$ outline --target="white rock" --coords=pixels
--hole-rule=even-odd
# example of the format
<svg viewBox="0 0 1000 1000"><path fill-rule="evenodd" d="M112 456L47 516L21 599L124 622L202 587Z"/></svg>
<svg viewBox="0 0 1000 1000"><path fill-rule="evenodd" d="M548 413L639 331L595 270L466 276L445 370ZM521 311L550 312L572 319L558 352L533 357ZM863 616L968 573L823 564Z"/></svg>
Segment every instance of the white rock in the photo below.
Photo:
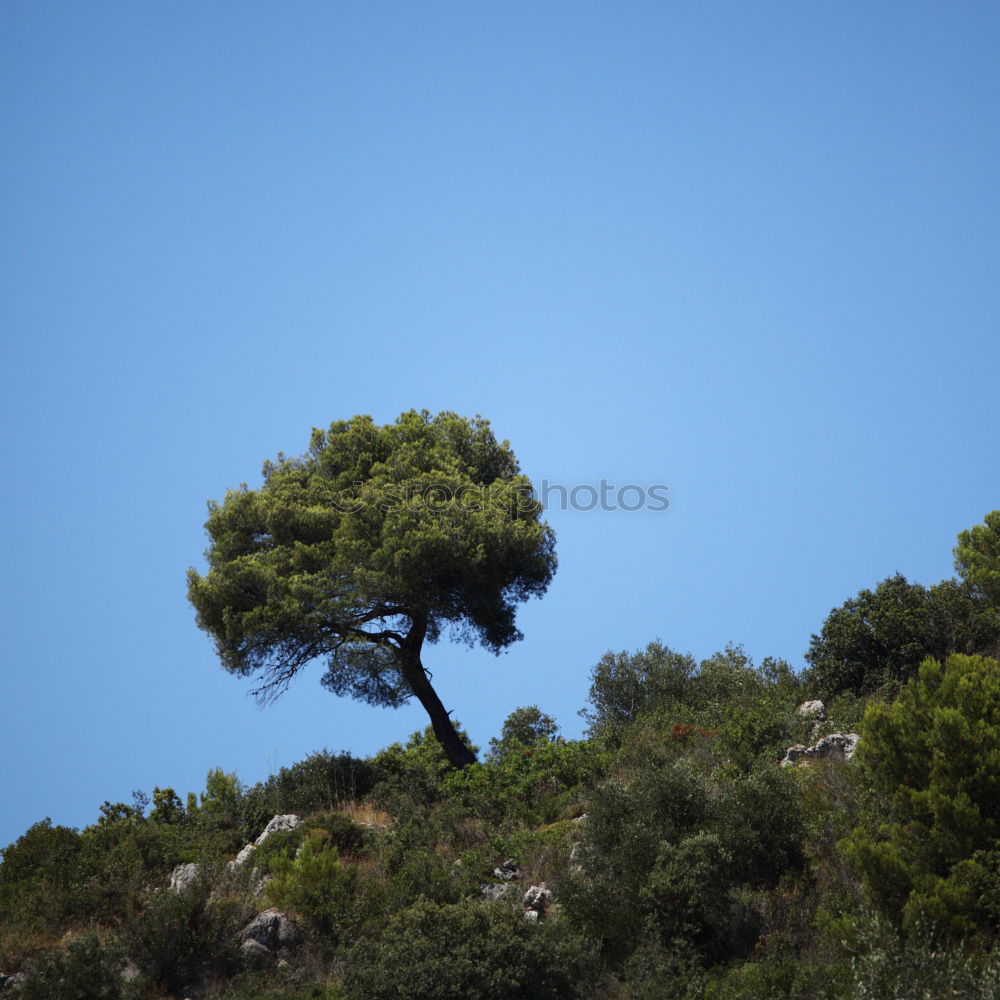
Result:
<svg viewBox="0 0 1000 1000"><path fill-rule="evenodd" d="M798 761L805 761L821 759L829 759L835 761L850 761L854 755L860 736L855 733L833 733L824 737L813 746L809 747L799 744L789 747L781 763L782 768L791 766Z"/></svg>
<svg viewBox="0 0 1000 1000"><path fill-rule="evenodd" d="M275 815L269 822L265 828L255 841L255 845L259 846L273 833L284 830L293 830L300 826L302 821L297 815L291 814Z"/></svg>
<svg viewBox="0 0 1000 1000"><path fill-rule="evenodd" d="M825 705L821 700L811 700L803 703L798 707L797 711L800 716L807 718L816 719L820 721L825 720L826 716Z"/></svg>
<svg viewBox="0 0 1000 1000"><path fill-rule="evenodd" d="M286 915L275 909L268 909L257 915L238 935L243 942L253 940L269 949L294 947L301 940L300 932Z"/></svg>
<svg viewBox="0 0 1000 1000"><path fill-rule="evenodd" d="M494 869L493 875L501 880L508 881L517 880L521 874L516 862L512 858L504 861L501 865Z"/></svg>
<svg viewBox="0 0 1000 1000"><path fill-rule="evenodd" d="M543 915L553 900L553 895L544 882L538 885L533 885L523 894L522 905L527 912L534 912L539 916Z"/></svg>
<svg viewBox="0 0 1000 1000"><path fill-rule="evenodd" d="M199 865L196 863L189 863L176 866L171 875L169 881L169 888L173 891L179 893L185 892L192 887L199 873Z"/></svg>
<svg viewBox="0 0 1000 1000"><path fill-rule="evenodd" d="M231 860L227 866L230 871L234 871L243 866L256 849L254 844L247 844L238 854L235 859Z"/></svg>

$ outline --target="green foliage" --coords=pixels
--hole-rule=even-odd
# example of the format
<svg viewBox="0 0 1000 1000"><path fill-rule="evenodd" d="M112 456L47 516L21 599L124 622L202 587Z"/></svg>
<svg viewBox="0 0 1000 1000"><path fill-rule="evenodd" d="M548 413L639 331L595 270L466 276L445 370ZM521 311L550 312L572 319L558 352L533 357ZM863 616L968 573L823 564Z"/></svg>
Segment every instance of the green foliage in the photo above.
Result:
<svg viewBox="0 0 1000 1000"><path fill-rule="evenodd" d="M357 869L341 861L337 847L324 831L317 830L307 834L293 857L278 855L271 859L270 865L274 878L267 884L266 895L270 904L284 911L290 911L300 916L312 932L328 946L335 945L350 933L357 919L352 903L357 883Z"/></svg>
<svg viewBox="0 0 1000 1000"><path fill-rule="evenodd" d="M33 826L14 843L3 849L3 861L0 865L0 913L25 927L56 928L70 919L87 912L87 897L81 882L80 859L84 843L77 831L61 826L53 826L48 818Z"/></svg>
<svg viewBox="0 0 1000 1000"><path fill-rule="evenodd" d="M872 704L866 713L856 762L863 780L888 802L889 816L872 829L858 828L847 838L845 849L857 868L874 903L884 915L912 934L928 926L944 937L959 937L971 931L1000 930L998 860L1000 847L1000 664L993 659L953 655L944 663L927 659L893 705Z"/></svg>
<svg viewBox="0 0 1000 1000"><path fill-rule="evenodd" d="M703 830L673 842L665 840L660 842L655 862L640 891L654 912L657 929L665 941L680 940L710 954L725 953L727 925L733 908L729 890L733 859L716 833Z"/></svg>
<svg viewBox="0 0 1000 1000"><path fill-rule="evenodd" d="M560 921L527 922L519 912L501 904L470 902L446 906L422 901L393 916L380 937L360 943L349 955L347 981L349 997L367 1000L494 1000L517 997L523 1000L559 1000L579 997L596 972L592 951Z"/></svg>
<svg viewBox="0 0 1000 1000"><path fill-rule="evenodd" d="M847 1000L938 1000L942 998L960 998L964 1000L993 1000L1000 995L1000 944L986 950L959 946L949 947L933 942L934 930L927 926L911 936L902 935L889 923L862 912L854 921L853 955L843 996Z"/></svg>
<svg viewBox="0 0 1000 1000"><path fill-rule="evenodd" d="M801 726L790 703L770 692L748 705L731 705L726 708L724 721L718 733L719 750L739 772L748 773L762 763L779 761L789 745L800 737Z"/></svg>
<svg viewBox="0 0 1000 1000"><path fill-rule="evenodd" d="M928 656L944 659L952 653L985 654L1000 652L1000 614L986 602L973 584L946 580L928 589L898 574L879 583L874 591L865 590L829 614L818 636L813 634L806 659L811 666L809 680L811 688L825 698L848 692L858 695L895 692L899 685L914 676L921 661Z"/></svg>
<svg viewBox="0 0 1000 1000"><path fill-rule="evenodd" d="M289 767L283 767L277 774L245 791L242 803L242 832L245 840L254 840L274 815L285 814L307 815L324 810L334 810L343 804L360 799L370 792L375 782L375 772L369 761L357 758L346 752L334 754L324 749Z"/></svg>
<svg viewBox="0 0 1000 1000"><path fill-rule="evenodd" d="M404 811L412 804L426 805L439 801L444 793L444 779L452 769L451 762L436 738L432 726L424 730L413 733L405 745L394 743L379 752L370 761L374 778L373 799L383 804L393 813ZM460 739L475 753L475 749L457 721L455 725Z"/></svg>
<svg viewBox="0 0 1000 1000"><path fill-rule="evenodd" d="M657 641L649 644L645 649L632 654L624 652L604 654L591 673L591 683L588 699L590 707L581 713L588 723L588 734L604 733L615 734L647 712L685 700L697 664L689 654L675 653Z"/></svg>
<svg viewBox="0 0 1000 1000"><path fill-rule="evenodd" d="M831 611L818 635L813 635L806 658L811 667L810 680L816 691L825 697L845 691L861 695L897 685L913 674L921 660L928 654L927 590L919 584L911 584L900 573L878 584L874 591L864 589L842 606Z"/></svg>
<svg viewBox="0 0 1000 1000"><path fill-rule="evenodd" d="M461 803L468 813L491 825L507 828L514 824L552 823L564 817L568 808L583 795L583 788L594 781L606 765L605 757L596 745L579 741L550 741L543 736L531 745L507 744L501 754L486 761L446 775L443 790L452 800Z"/></svg>
<svg viewBox="0 0 1000 1000"><path fill-rule="evenodd" d="M29 975L14 995L19 1000L123 1000L132 995L126 987L121 974L125 962L118 947L102 942L96 933L89 932L71 940L65 950L52 948L37 957Z"/></svg>
<svg viewBox="0 0 1000 1000"><path fill-rule="evenodd" d="M792 774L772 765L760 767L717 790L713 800L715 825L723 844L735 861L732 880L737 884L774 886L786 872L800 870L804 862L802 851L805 820L797 785Z"/></svg>
<svg viewBox="0 0 1000 1000"><path fill-rule="evenodd" d="M230 975L239 967L237 932L251 916L249 909L237 901L223 898L212 898L210 894L211 875L203 872L191 887L182 892L160 889L150 895L142 910L132 915L122 931L122 940L127 954L139 969L145 984L179 992L206 977Z"/></svg>
<svg viewBox="0 0 1000 1000"><path fill-rule="evenodd" d="M604 784L591 794L583 844L583 871L562 884L560 897L570 917L603 945L610 959L620 961L642 941L671 948L681 943L689 954L707 962L744 953L755 937L754 918L741 903L737 892L741 887L773 887L786 874L801 871L804 827L795 779L772 764L745 775L709 775L683 758L670 762L649 753L621 778Z"/></svg>
<svg viewBox="0 0 1000 1000"><path fill-rule="evenodd" d="M810 969L800 961L789 958L777 959L764 958L732 967L706 983L703 994L704 1000L801 1000L820 996L820 989L831 985L831 970ZM892 995L885 994L883 1000Z"/></svg>
<svg viewBox="0 0 1000 1000"><path fill-rule="evenodd" d="M153 796L153 808L149 816L150 821L163 824L170 825L183 823L187 817L184 807L178 795L172 787L163 788L154 787Z"/></svg>
<svg viewBox="0 0 1000 1000"><path fill-rule="evenodd" d="M143 887L152 880L162 878L176 860L171 856L175 841L170 837L161 837L162 827L148 821L136 810L121 803L106 803L102 806L99 821L83 831L80 871L87 887L92 916L108 921L121 919L131 912Z"/></svg>
<svg viewBox="0 0 1000 1000"><path fill-rule="evenodd" d="M985 515L984 523L959 534L957 546L954 551L956 571L994 608L1000 607L1000 509Z"/></svg>
<svg viewBox="0 0 1000 1000"><path fill-rule="evenodd" d="M511 712L503 724L499 740L490 739L490 753L494 756L501 756L510 752L516 753L526 747L530 747L539 740L552 741L558 736L559 728L554 718L541 712L537 705L519 707Z"/></svg>
<svg viewBox="0 0 1000 1000"><path fill-rule="evenodd" d="M222 503L209 504L207 575L190 569L188 595L197 612L197 623L214 638L223 667L241 676L259 676L262 696L277 695L305 665L319 659L326 663L325 686L334 693L393 707L417 695L456 766L472 760L459 742L419 659L423 641L435 642L445 630L497 653L521 637L514 620L518 602L544 593L555 571L554 536L507 442L498 443L485 419L410 411L382 428L365 415L333 423L327 431L314 430L307 455L264 463L262 488L230 490Z"/></svg>
<svg viewBox="0 0 1000 1000"><path fill-rule="evenodd" d="M708 785L704 777L682 763L665 766L651 766L627 784L612 780L593 792L588 810L584 846L584 872L567 882L560 896L570 916L585 932L601 942L610 956L622 958L637 944L648 918L661 910L659 899L644 890L662 849L677 845L706 826L711 808Z"/></svg>
<svg viewBox="0 0 1000 1000"><path fill-rule="evenodd" d="M758 697L763 690L765 682L762 676L754 667L752 660L741 647L730 645L725 649L702 661L693 679L686 701L701 712L701 721L717 724L722 722L730 709L748 705Z"/></svg>

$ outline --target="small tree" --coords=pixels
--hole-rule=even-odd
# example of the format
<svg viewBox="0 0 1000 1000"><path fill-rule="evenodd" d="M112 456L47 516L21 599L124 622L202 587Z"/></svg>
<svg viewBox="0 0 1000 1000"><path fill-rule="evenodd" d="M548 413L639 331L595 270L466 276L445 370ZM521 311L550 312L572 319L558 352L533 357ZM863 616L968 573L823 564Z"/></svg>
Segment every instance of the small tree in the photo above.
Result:
<svg viewBox="0 0 1000 1000"><path fill-rule="evenodd" d="M1000 663L990 658L953 655L943 663L928 658L892 704L873 703L866 712L856 761L862 782L872 787L889 811L877 829L856 829L845 845L873 901L886 916L916 936L930 929L956 937L973 930L1000 930Z"/></svg>
<svg viewBox="0 0 1000 1000"><path fill-rule="evenodd" d="M1000 509L985 515L984 523L959 534L957 546L954 551L956 569L962 577L974 587L975 591L987 600L993 607L1000 607Z"/></svg>
<svg viewBox="0 0 1000 1000"><path fill-rule="evenodd" d="M501 756L505 750L514 746L529 747L540 739L554 740L559 732L559 726L553 717L540 711L537 705L518 707L512 711L502 725L500 739L490 739L490 753L495 756Z"/></svg>
<svg viewBox="0 0 1000 1000"><path fill-rule="evenodd" d="M368 415L333 423L327 431L314 430L309 450L303 457L264 463L262 487L230 490L222 503L209 503L207 574L190 569L188 595L197 612L198 625L213 636L223 667L241 676L259 676L257 695L265 701L279 694L302 668L319 659L327 666L322 682L333 693L393 707L415 696L429 715L436 736L454 766L463 766L476 758L457 733L421 661L423 644L437 641L445 631L497 653L522 636L515 625L516 603L545 592L555 570L554 533L541 518L542 509L507 442L498 442L485 419L410 411L388 426L377 426Z"/></svg>

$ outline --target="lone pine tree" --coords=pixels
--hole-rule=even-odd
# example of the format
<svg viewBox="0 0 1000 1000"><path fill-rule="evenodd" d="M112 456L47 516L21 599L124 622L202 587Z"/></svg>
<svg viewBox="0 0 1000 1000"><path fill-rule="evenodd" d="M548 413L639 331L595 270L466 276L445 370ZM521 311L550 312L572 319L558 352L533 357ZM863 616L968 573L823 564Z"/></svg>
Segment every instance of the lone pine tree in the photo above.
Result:
<svg viewBox="0 0 1000 1000"><path fill-rule="evenodd" d="M522 637L514 622L517 603L544 593L556 569L554 532L541 517L542 510L507 441L497 442L487 420L409 410L391 424L378 427L369 416L357 416L314 432L306 455L264 462L262 487L230 489L221 503L209 502L207 572L188 571L188 596L196 611L198 625L213 637L223 666L236 675L257 677L256 696L266 701L280 694L301 670L317 660L326 665L322 683L333 693L391 707L416 697L429 715L435 734L452 764L460 768L476 757L459 736L422 663L422 647L446 634L497 653Z"/></svg>

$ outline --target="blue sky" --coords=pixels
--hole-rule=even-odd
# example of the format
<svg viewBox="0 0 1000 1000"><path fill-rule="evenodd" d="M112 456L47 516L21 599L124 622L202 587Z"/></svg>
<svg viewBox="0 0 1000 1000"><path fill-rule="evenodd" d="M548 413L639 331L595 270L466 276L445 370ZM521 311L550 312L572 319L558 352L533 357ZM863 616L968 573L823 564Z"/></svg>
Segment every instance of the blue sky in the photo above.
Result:
<svg viewBox="0 0 1000 1000"><path fill-rule="evenodd" d="M447 705L483 746L514 707L536 703L578 736L590 669L606 649L636 649L655 638L702 658L734 641L756 658L783 656L796 666L830 608L897 571L926 584L951 575L954 536L1000 506L997 388L1000 383L1000 10L991 3L628 2L60 3L12 0L0 7L2 430L7 483L0 500L6 533L0 846L43 817L78 828L95 820L100 803L159 785L198 791L217 765L252 783L322 747L368 754L426 724L418 705L390 712L335 698L320 687L318 665L271 708L257 708L245 683L224 673L185 600L185 569L203 565L205 502L258 477L263 459L304 450L312 427L365 412L386 423L411 407L486 415L534 479L560 483L669 484L671 508L663 512L550 511L561 566L547 596L522 610L524 640L499 657L441 643L424 658Z"/></svg>

